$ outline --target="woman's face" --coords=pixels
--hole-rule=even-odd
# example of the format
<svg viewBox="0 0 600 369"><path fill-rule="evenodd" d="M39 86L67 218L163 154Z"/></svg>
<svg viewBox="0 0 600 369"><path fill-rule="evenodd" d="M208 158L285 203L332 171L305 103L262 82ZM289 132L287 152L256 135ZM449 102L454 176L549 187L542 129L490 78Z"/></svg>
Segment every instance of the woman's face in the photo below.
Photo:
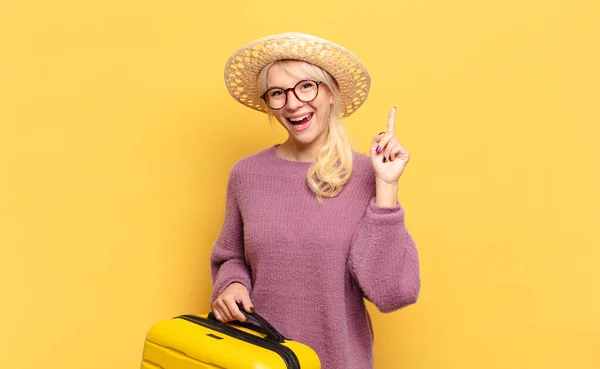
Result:
<svg viewBox="0 0 600 369"><path fill-rule="evenodd" d="M333 102L333 96L325 84L318 85L318 95L312 102L303 102L299 100L291 90L287 92L287 102L284 107L278 110L271 110L274 116L288 132L289 138L293 140L300 146L323 145L328 132L328 124L330 112L330 106ZM275 64L270 69L267 75L267 89L274 87L278 87L284 89L292 88L303 79L293 76L284 70L279 64Z"/></svg>

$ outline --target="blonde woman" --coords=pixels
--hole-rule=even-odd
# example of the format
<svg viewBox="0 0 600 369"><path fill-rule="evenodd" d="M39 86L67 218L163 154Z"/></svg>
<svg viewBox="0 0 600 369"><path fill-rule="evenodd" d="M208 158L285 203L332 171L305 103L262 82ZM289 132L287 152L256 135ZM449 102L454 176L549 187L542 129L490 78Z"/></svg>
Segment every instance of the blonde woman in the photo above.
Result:
<svg viewBox="0 0 600 369"><path fill-rule="evenodd" d="M405 213L398 200L398 181L409 160L409 154L395 135L395 107L390 111L385 132L374 135L369 156L353 151L341 125L341 119L354 113L366 100L370 85L370 75L357 58L339 45L310 35L294 33L264 37L243 47L232 55L225 68L225 81L232 96L240 103L273 116L288 132L287 140L238 161L231 170L227 190L226 213L221 232L213 247L210 260L214 288L211 298L212 310L216 318L223 322L246 319L238 307L250 312L257 311L285 336L308 345L318 353L323 369L368 369L373 367L373 332L364 299L371 301L381 312L392 312L416 302L420 288L420 275L417 248L405 225Z"/></svg>

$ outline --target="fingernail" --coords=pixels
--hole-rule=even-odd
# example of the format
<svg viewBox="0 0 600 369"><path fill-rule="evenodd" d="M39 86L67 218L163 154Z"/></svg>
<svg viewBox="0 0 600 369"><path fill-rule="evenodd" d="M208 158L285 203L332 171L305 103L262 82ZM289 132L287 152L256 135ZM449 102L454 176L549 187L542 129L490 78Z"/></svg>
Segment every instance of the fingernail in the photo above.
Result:
<svg viewBox="0 0 600 369"><path fill-rule="evenodd" d="M386 132L380 132L378 135L384 134Z"/></svg>
<svg viewBox="0 0 600 369"><path fill-rule="evenodd" d="M377 146L376 151L378 153L380 153L382 150L383 149L379 146Z"/></svg>

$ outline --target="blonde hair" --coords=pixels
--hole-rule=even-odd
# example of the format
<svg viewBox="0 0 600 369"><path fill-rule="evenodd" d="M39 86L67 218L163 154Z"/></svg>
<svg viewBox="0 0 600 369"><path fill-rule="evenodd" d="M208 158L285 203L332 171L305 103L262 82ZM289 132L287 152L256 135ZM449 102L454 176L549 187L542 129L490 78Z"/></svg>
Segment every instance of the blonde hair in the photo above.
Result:
<svg viewBox="0 0 600 369"><path fill-rule="evenodd" d="M266 66L259 75L257 82L260 95L267 90L267 75L269 70L273 65L278 64L287 72L297 77L322 81L333 95L333 102L330 107L330 113L328 121L328 135L325 143L318 153L316 162L311 165L307 173L307 183L320 202L323 197L332 198L338 195L348 181L352 172L353 162L352 148L341 122L340 95L336 81L329 73L314 65L302 61L290 60L279 60ZM270 118L274 117L269 110Z"/></svg>

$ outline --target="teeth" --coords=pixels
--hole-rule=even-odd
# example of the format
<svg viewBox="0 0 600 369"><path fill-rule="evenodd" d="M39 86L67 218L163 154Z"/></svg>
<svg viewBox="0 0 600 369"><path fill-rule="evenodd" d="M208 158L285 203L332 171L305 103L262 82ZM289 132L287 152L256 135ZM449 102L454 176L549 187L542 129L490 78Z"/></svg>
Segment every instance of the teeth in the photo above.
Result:
<svg viewBox="0 0 600 369"><path fill-rule="evenodd" d="M307 114L307 115L295 118L288 118L293 122L295 122L300 121L308 117L311 114Z"/></svg>

